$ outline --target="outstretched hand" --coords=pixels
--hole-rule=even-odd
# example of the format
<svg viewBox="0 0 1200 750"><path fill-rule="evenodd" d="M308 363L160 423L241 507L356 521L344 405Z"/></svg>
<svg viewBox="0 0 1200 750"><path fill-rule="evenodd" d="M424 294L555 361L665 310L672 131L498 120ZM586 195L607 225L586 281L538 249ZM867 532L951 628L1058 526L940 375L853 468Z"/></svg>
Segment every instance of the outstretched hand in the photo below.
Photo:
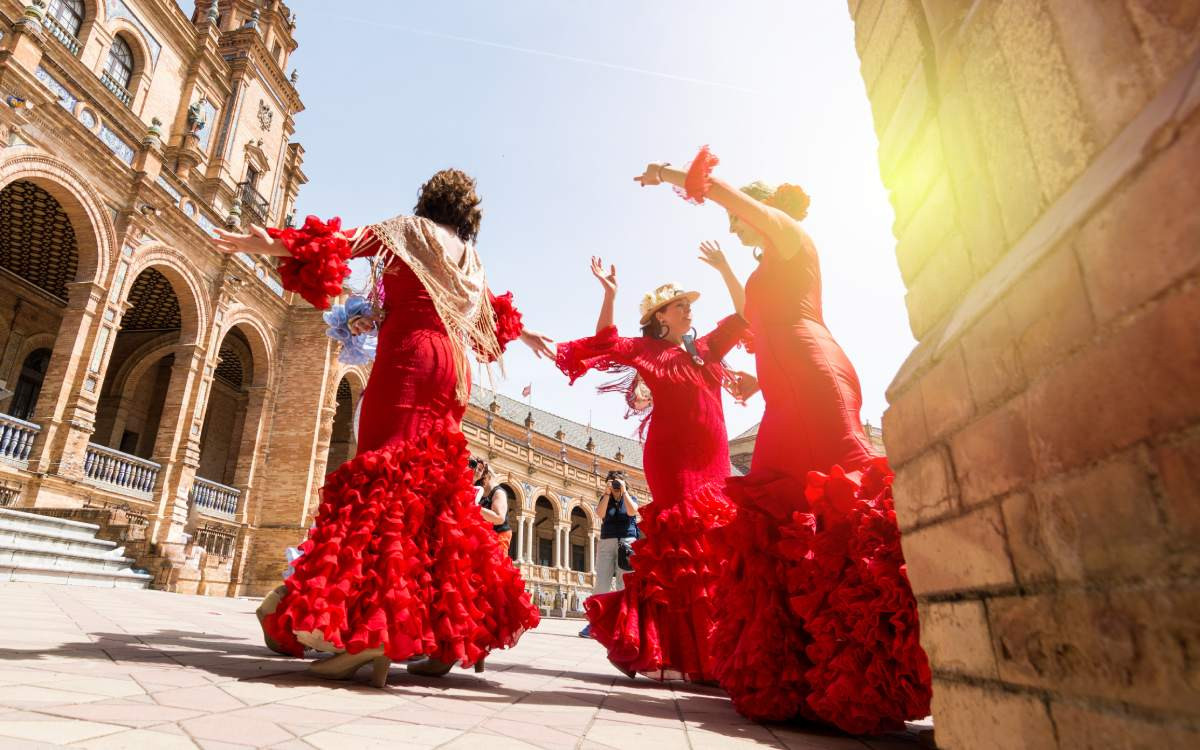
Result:
<svg viewBox="0 0 1200 750"><path fill-rule="evenodd" d="M731 268L719 244L715 241L705 241L700 244L699 248L701 253L699 259L717 270L723 272Z"/></svg>
<svg viewBox="0 0 1200 750"><path fill-rule="evenodd" d="M662 168L667 165L659 163L649 163L643 174L632 178L644 187L657 185L662 183Z"/></svg>
<svg viewBox="0 0 1200 750"><path fill-rule="evenodd" d="M541 358L544 356L552 360L556 357L555 345L553 340L541 333L525 328L520 335L520 340L533 351L536 357Z"/></svg>
<svg viewBox="0 0 1200 750"><path fill-rule="evenodd" d="M602 260L594 255L591 259L590 269L592 273L602 285L606 293L615 294L617 290L617 281L615 265L610 265L609 271L605 273Z"/></svg>
<svg viewBox="0 0 1200 750"><path fill-rule="evenodd" d="M282 247L272 239L265 228L255 224L250 224L248 233L234 233L217 228L213 228L217 236L213 241L213 245L218 251L229 254L244 253L251 255L273 255L286 254Z"/></svg>

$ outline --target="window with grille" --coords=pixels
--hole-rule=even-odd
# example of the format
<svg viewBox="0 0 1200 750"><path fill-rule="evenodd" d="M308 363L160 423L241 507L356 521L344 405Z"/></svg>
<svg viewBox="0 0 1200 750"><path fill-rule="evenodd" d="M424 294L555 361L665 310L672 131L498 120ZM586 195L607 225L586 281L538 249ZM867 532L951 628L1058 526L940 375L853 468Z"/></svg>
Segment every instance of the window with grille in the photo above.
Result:
<svg viewBox="0 0 1200 750"><path fill-rule="evenodd" d="M46 13L68 32L77 37L82 27L84 12L82 0L50 0Z"/></svg>
<svg viewBox="0 0 1200 750"><path fill-rule="evenodd" d="M111 80L123 88L128 89L132 78L133 66L133 58L132 51L128 43L122 37L116 36L110 48L105 71Z"/></svg>

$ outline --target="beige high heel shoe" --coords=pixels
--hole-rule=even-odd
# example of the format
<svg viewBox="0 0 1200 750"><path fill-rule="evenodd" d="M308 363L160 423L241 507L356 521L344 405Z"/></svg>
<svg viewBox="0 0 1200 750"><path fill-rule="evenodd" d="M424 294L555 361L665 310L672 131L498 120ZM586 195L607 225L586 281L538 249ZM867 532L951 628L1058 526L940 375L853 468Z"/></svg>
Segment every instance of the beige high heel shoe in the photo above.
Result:
<svg viewBox="0 0 1200 750"><path fill-rule="evenodd" d="M424 659L418 662L409 663L406 668L409 673L415 675L437 677L443 676L449 672L454 665L451 663L446 663L426 656Z"/></svg>
<svg viewBox="0 0 1200 750"><path fill-rule="evenodd" d="M266 595L256 610L256 615L261 627L267 615L274 613L278 607L283 597L287 592L287 585L281 585ZM279 645L264 629L263 634L264 643L270 651L286 656L293 656Z"/></svg>
<svg viewBox="0 0 1200 750"><path fill-rule="evenodd" d="M391 662L382 648L364 650L357 653L342 653L326 659L312 663L307 670L311 674L324 679L339 680L350 680L362 666L371 663L372 669L371 685L377 688L385 687L389 672Z"/></svg>

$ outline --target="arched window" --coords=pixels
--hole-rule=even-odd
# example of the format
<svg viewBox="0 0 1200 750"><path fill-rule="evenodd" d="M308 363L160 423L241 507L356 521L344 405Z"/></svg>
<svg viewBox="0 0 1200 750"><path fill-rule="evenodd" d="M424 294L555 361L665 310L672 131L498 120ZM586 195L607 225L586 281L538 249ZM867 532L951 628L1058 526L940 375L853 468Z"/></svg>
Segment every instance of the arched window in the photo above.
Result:
<svg viewBox="0 0 1200 750"><path fill-rule="evenodd" d="M128 90L132 77L133 69L133 55L129 44L120 36L116 36L110 48L105 68L105 72L111 81L124 89Z"/></svg>
<svg viewBox="0 0 1200 750"><path fill-rule="evenodd" d="M58 23L61 27L72 35L78 37L83 22L84 10L82 0L50 0L47 12L48 16Z"/></svg>
<svg viewBox="0 0 1200 750"><path fill-rule="evenodd" d="M15 389L9 412L12 416L28 421L33 415L48 367L51 354L51 350L46 348L36 350L28 355L23 364Z"/></svg>

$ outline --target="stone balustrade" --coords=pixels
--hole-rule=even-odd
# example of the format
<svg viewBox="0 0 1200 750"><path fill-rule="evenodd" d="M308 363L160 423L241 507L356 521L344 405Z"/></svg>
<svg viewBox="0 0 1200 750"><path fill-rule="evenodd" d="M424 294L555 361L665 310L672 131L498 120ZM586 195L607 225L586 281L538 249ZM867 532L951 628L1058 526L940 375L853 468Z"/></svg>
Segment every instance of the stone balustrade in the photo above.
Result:
<svg viewBox="0 0 1200 750"><path fill-rule="evenodd" d="M204 514L228 520L235 517L241 492L237 489L209 480L198 477L194 480L190 493L190 499L196 509Z"/></svg>
<svg viewBox="0 0 1200 750"><path fill-rule="evenodd" d="M161 468L160 464L93 443L89 443L86 453L84 472L87 479L137 497L147 497L152 493Z"/></svg>
<svg viewBox="0 0 1200 750"><path fill-rule="evenodd" d="M6 414L0 414L0 459L4 459L24 467L27 465L31 449L35 439L41 428L37 425Z"/></svg>

